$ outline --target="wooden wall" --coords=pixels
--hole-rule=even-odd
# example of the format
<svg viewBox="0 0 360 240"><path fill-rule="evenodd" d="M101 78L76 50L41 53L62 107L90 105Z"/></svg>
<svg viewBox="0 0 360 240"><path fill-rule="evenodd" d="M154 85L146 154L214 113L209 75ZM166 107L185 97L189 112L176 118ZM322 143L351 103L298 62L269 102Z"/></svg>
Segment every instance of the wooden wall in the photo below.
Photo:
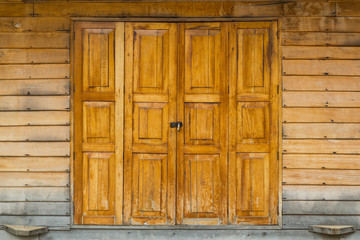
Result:
<svg viewBox="0 0 360 240"><path fill-rule="evenodd" d="M3 0L0 4L0 193L0 224L36 224L65 228L70 224L70 65L70 16L93 16L116 17L131 16L154 17L274 17L282 19L282 68L283 167L282 223L285 229L305 229L311 224L354 224L360 227L360 38L360 3L351 0L325 1L279 1L193 2L155 2L131 3L108 1L112 3L96 3L89 1L54 1L27 3L17 0Z"/></svg>

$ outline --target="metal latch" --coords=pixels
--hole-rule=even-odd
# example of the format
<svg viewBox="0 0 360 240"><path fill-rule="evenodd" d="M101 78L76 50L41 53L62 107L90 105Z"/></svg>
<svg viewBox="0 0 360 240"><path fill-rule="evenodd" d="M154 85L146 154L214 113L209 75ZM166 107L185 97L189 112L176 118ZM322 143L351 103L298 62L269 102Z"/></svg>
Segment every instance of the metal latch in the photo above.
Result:
<svg viewBox="0 0 360 240"><path fill-rule="evenodd" d="M183 123L181 122L171 122L170 124L170 128L177 128L178 133L179 132L181 127L183 126Z"/></svg>

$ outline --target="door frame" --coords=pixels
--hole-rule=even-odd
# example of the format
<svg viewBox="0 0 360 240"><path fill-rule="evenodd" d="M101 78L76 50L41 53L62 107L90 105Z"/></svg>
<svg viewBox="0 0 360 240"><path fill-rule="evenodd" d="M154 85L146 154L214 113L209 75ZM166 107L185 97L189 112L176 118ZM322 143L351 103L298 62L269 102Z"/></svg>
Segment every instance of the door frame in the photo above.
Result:
<svg viewBox="0 0 360 240"><path fill-rule="evenodd" d="M277 85L277 103L278 107L277 120L278 134L277 138L278 142L277 156L278 164L278 179L276 199L277 203L277 210L276 223L272 225L261 226L257 225L189 225L145 226L136 226L136 229L209 229L222 229L226 230L241 229L282 229L282 171L282 150L283 146L282 141L282 127L280 127L283 119L282 114L282 70L281 58L282 54L281 41L282 43L282 19L278 17L252 18L239 18L233 17L229 18L219 17L200 17L160 18L138 17L113 17L115 18L70 16L70 57L71 61L70 68L70 119L69 126L70 124L70 187L71 219L70 228L93 228L95 226L78 224L74 223L75 213L75 185L74 181L75 177L75 143L74 139L75 127L74 107L75 83L74 75L75 69L75 26L75 22L164 22L172 22L176 23L181 22L265 22L273 22L277 25L276 40L276 45L277 49L275 58L276 62L272 76L275 80ZM135 226L115 225L113 226L107 226L107 228L128 229ZM124 85L118 92L124 97L123 91Z"/></svg>

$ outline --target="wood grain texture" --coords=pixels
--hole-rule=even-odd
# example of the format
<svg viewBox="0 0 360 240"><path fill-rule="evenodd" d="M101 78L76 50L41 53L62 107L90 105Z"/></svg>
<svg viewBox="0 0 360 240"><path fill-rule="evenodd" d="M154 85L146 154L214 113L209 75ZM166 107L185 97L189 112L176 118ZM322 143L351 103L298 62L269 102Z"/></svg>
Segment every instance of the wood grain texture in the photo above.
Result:
<svg viewBox="0 0 360 240"><path fill-rule="evenodd" d="M283 167L289 169L295 168L300 169L350 169L348 170L355 169L360 169L360 155L355 155L325 154L283 154Z"/></svg>
<svg viewBox="0 0 360 240"><path fill-rule="evenodd" d="M28 111L26 112L19 111L15 112L0 112L0 126L6 126L29 125L70 125L70 113L67 111L38 111L34 112Z"/></svg>
<svg viewBox="0 0 360 240"><path fill-rule="evenodd" d="M49 226L50 229L69 229L70 227L70 216L0 216L0 224L23 225L32 225Z"/></svg>
<svg viewBox="0 0 360 240"><path fill-rule="evenodd" d="M289 153L337 153L341 154L342 153L346 154L350 153L351 154L360 153L360 149L357 147L360 142L360 140L289 140L285 139L287 140L283 140L283 151Z"/></svg>
<svg viewBox="0 0 360 240"><path fill-rule="evenodd" d="M360 214L360 201L283 201L283 214L286 215L296 214L305 215L356 215Z"/></svg>
<svg viewBox="0 0 360 240"><path fill-rule="evenodd" d="M360 92L283 92L283 106L290 107L358 107L360 104Z"/></svg>
<svg viewBox="0 0 360 240"><path fill-rule="evenodd" d="M283 46L282 49L283 59L321 59L325 60L330 59L359 59L360 49L359 47L341 47L319 46Z"/></svg>
<svg viewBox="0 0 360 240"><path fill-rule="evenodd" d="M0 65L0 79L14 79L35 78L69 78L70 74L70 64L40 64L38 65Z"/></svg>
<svg viewBox="0 0 360 240"><path fill-rule="evenodd" d="M49 201L54 202L58 201L63 202L69 201L70 197L70 191L69 187L0 187L0 201L3 202L31 201Z"/></svg>
<svg viewBox="0 0 360 240"><path fill-rule="evenodd" d="M360 185L360 170L314 170L306 169L308 170L300 169L284 169L283 172L283 180L284 184L289 185L351 185L356 186Z"/></svg>
<svg viewBox="0 0 360 240"><path fill-rule="evenodd" d="M356 60L283 60L283 74L290 75L359 75L360 69L360 61Z"/></svg>
<svg viewBox="0 0 360 240"><path fill-rule="evenodd" d="M68 95L70 92L70 83L69 79L53 79L45 80L40 79L36 80L0 80L0 84L5 87L0 89L0 95Z"/></svg>
<svg viewBox="0 0 360 240"><path fill-rule="evenodd" d="M306 46L307 45L317 45L322 46L327 45L332 46L330 45L337 46L360 46L359 38L360 40L360 33L335 33L313 32L282 32L282 45Z"/></svg>
<svg viewBox="0 0 360 240"><path fill-rule="evenodd" d="M0 111L19 110L69 110L70 100L69 96L0 96Z"/></svg>
<svg viewBox="0 0 360 240"><path fill-rule="evenodd" d="M3 48L69 48L70 44L70 34L66 32L50 32L40 33L42 32L36 33L24 33L20 32L16 33L2 32L0 35L0 47Z"/></svg>
<svg viewBox="0 0 360 240"><path fill-rule="evenodd" d="M0 127L0 141L50 141L48 142L55 141L70 141L70 127L66 126L27 126L25 127Z"/></svg>
<svg viewBox="0 0 360 240"><path fill-rule="evenodd" d="M314 186L306 185L308 186L294 185L283 185L283 200L360 200L360 188L357 186Z"/></svg>
<svg viewBox="0 0 360 240"><path fill-rule="evenodd" d="M10 17L0 17L0 32L27 32L31 31L35 32L56 31L63 31L70 30L69 21L68 17L64 16L64 17ZM8 9L12 9L9 6ZM0 15L3 16L5 15Z"/></svg>
<svg viewBox="0 0 360 240"><path fill-rule="evenodd" d="M23 216L30 216L34 215L37 216L41 215L50 216L55 216L59 215L61 216L70 215L70 202L0 202L0 215Z"/></svg>
<svg viewBox="0 0 360 240"><path fill-rule="evenodd" d="M18 187L23 186L46 187L62 187L69 186L69 182L68 173L19 173L13 172L9 173L5 172L0 172L0 180L1 178L0 187Z"/></svg>
<svg viewBox="0 0 360 240"><path fill-rule="evenodd" d="M69 49L0 49L0 64L4 64L25 63L67 63L70 61L69 54Z"/></svg>
<svg viewBox="0 0 360 240"><path fill-rule="evenodd" d="M7 16L27 16L25 17L31 16L32 13L33 15L33 4L27 3L28 4L20 3L0 3L0 16L6 17Z"/></svg>
<svg viewBox="0 0 360 240"><path fill-rule="evenodd" d="M357 216L340 216L306 215L302 216L296 215L287 215L283 216L283 228L286 229L307 229L311 225L355 225L356 228L359 228L360 224L359 217Z"/></svg>
<svg viewBox="0 0 360 240"><path fill-rule="evenodd" d="M283 76L283 90L291 90L312 91L360 91L360 78L351 76Z"/></svg>
<svg viewBox="0 0 360 240"><path fill-rule="evenodd" d="M70 156L70 144L67 142L0 142L0 156Z"/></svg>
<svg viewBox="0 0 360 240"><path fill-rule="evenodd" d="M360 17L283 17L282 20L282 30L287 31L311 31L318 32L316 31L327 32L359 32L358 24L360 24Z"/></svg>
<svg viewBox="0 0 360 240"><path fill-rule="evenodd" d="M286 122L326 122L330 123L331 122L360 122L360 108L283 108L283 121Z"/></svg>
<svg viewBox="0 0 360 240"><path fill-rule="evenodd" d="M337 6L337 16L359 16L360 8L360 3L356 2L343 2L345 3L340 2Z"/></svg>
<svg viewBox="0 0 360 240"><path fill-rule="evenodd" d="M335 16L336 12L336 10L335 3L331 3L315 1L314 2L310 1L307 1L303 2L289 2L284 4L283 7L283 15L288 16Z"/></svg>
<svg viewBox="0 0 360 240"><path fill-rule="evenodd" d="M2 172L23 171L28 171L45 172L49 171L64 172L70 172L70 158L56 157L58 158L52 157L0 157L0 167Z"/></svg>
<svg viewBox="0 0 360 240"><path fill-rule="evenodd" d="M320 123L322 124L314 123L293 123L289 124L283 124L283 138L305 138L309 139L314 138L324 138L343 139L341 138L350 139L356 139L360 138L360 124L326 123Z"/></svg>

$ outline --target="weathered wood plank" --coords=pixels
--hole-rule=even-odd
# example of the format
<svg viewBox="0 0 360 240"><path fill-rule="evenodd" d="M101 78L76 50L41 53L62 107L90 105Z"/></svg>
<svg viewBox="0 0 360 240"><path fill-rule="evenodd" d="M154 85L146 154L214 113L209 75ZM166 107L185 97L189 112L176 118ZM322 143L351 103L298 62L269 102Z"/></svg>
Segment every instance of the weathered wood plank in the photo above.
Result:
<svg viewBox="0 0 360 240"><path fill-rule="evenodd" d="M254 4L250 2L239 2L235 1L223 2L211 2L213 1L197 2L144 2L140 4L132 2L112 3L59 3L49 3L41 2L35 4L35 14L42 16L65 16L69 15L86 16L132 16L155 17L226 17L263 16L281 16L281 8L280 4Z"/></svg>
<svg viewBox="0 0 360 240"><path fill-rule="evenodd" d="M12 187L2 187L0 190L0 201L6 202L17 201L70 201L70 191L69 187Z"/></svg>
<svg viewBox="0 0 360 240"><path fill-rule="evenodd" d="M286 215L294 214L305 215L351 215L360 214L360 201L283 201L283 214Z"/></svg>
<svg viewBox="0 0 360 240"><path fill-rule="evenodd" d="M292 75L360 75L360 60L283 60L283 74Z"/></svg>
<svg viewBox="0 0 360 240"><path fill-rule="evenodd" d="M70 215L70 202L0 202L0 215L12 215L29 216L33 215L37 216L41 215L46 216L66 215Z"/></svg>
<svg viewBox="0 0 360 240"><path fill-rule="evenodd" d="M4 64L25 63L66 63L70 62L69 53L69 49L0 49L0 63Z"/></svg>
<svg viewBox="0 0 360 240"><path fill-rule="evenodd" d="M11 171L37 171L35 172L45 171L70 172L70 158L56 157L58 158L52 157L0 157L0 168L2 172Z"/></svg>
<svg viewBox="0 0 360 240"><path fill-rule="evenodd" d="M70 93L70 79L48 79L44 80L40 79L35 80L1 80L0 85L5 87L0 88L0 95L66 95Z"/></svg>
<svg viewBox="0 0 360 240"><path fill-rule="evenodd" d="M0 187L17 187L21 186L48 187L65 187L69 186L69 173L28 173L0 172Z"/></svg>
<svg viewBox="0 0 360 240"><path fill-rule="evenodd" d="M0 6L0 16L6 17L9 16L31 16L32 13L33 15L33 4L15 3L1 3Z"/></svg>
<svg viewBox="0 0 360 240"><path fill-rule="evenodd" d="M0 111L9 110L68 110L70 106L70 100L69 96L0 96Z"/></svg>
<svg viewBox="0 0 360 240"><path fill-rule="evenodd" d="M297 215L284 215L283 218L283 228L286 229L307 229L311 225L355 225L356 228L359 228L360 224L360 217L358 216L331 216L311 215L313 216L305 215L301 216Z"/></svg>
<svg viewBox="0 0 360 240"><path fill-rule="evenodd" d="M286 138L331 138L360 139L360 124L356 123L352 124L344 123L290 123L288 124L283 124L283 137Z"/></svg>
<svg viewBox="0 0 360 240"><path fill-rule="evenodd" d="M282 20L282 30L287 31L317 31L340 32L359 32L360 30L358 26L360 23L360 17L283 17Z"/></svg>
<svg viewBox="0 0 360 240"><path fill-rule="evenodd" d="M358 2L348 2L344 3L337 3L337 8L336 15L339 16L360 16L360 3Z"/></svg>
<svg viewBox="0 0 360 240"><path fill-rule="evenodd" d="M360 122L360 108L283 108L283 121L286 122ZM1 117L1 112L0 115Z"/></svg>
<svg viewBox="0 0 360 240"><path fill-rule="evenodd" d="M283 146L284 152L291 153L336 153L340 154L345 153L343 154L354 153L360 153L360 147L359 149L360 140L292 140L285 139L283 142Z"/></svg>
<svg viewBox="0 0 360 240"><path fill-rule="evenodd" d="M42 226L46 226L53 227L69 227L70 225L70 216L0 216L0 225L6 224L13 225L30 225L35 226L39 225Z"/></svg>
<svg viewBox="0 0 360 240"><path fill-rule="evenodd" d="M70 156L70 142L0 142L0 156Z"/></svg>
<svg viewBox="0 0 360 240"><path fill-rule="evenodd" d="M70 64L40 64L38 65L0 65L0 79L14 79L35 78L69 78L70 74ZM1 35L0 38L1 40Z"/></svg>
<svg viewBox="0 0 360 240"><path fill-rule="evenodd" d="M360 107L360 92L283 92L283 106L290 107Z"/></svg>
<svg viewBox="0 0 360 240"><path fill-rule="evenodd" d="M360 169L360 155L351 155L329 154L283 154L283 167L289 169L293 168L312 169L350 169L348 170L355 169Z"/></svg>
<svg viewBox="0 0 360 240"><path fill-rule="evenodd" d="M29 125L69 125L70 121L70 113L67 111L47 111L41 112L40 110L35 112L0 112L0 126L6 126Z"/></svg>
<svg viewBox="0 0 360 240"><path fill-rule="evenodd" d="M21 127L15 126L10 127L0 127L0 141L69 141L70 137L70 126L19 126Z"/></svg>
<svg viewBox="0 0 360 240"><path fill-rule="evenodd" d="M26 32L31 31L35 32L50 31L61 31L70 30L69 21L68 17L32 17L0 17L0 32Z"/></svg>
<svg viewBox="0 0 360 240"><path fill-rule="evenodd" d="M312 91L360 91L360 77L354 77L330 76L283 76L283 90L291 90Z"/></svg>
<svg viewBox="0 0 360 240"><path fill-rule="evenodd" d="M360 200L360 188L357 186L312 186L290 185L283 185L283 199L286 200Z"/></svg>
<svg viewBox="0 0 360 240"><path fill-rule="evenodd" d="M18 236L14 236L13 234L9 233L8 232L4 230L0 230L0 239L7 240L17 240L18 238ZM21 237L25 240L38 240L38 235L34 235L36 236Z"/></svg>
<svg viewBox="0 0 360 240"><path fill-rule="evenodd" d="M25 32L27 33L12 33L4 32L0 34L0 47L3 48L69 48L70 44L70 34L67 32L44 32L32 33Z"/></svg>
<svg viewBox="0 0 360 240"><path fill-rule="evenodd" d="M284 184L289 185L351 185L356 186L360 185L360 170L326 170L294 169L284 169L283 174L283 180Z"/></svg>
<svg viewBox="0 0 360 240"><path fill-rule="evenodd" d="M335 33L313 32L282 32L282 45L322 45L345 46L360 46L360 33Z"/></svg>
<svg viewBox="0 0 360 240"><path fill-rule="evenodd" d="M282 50L283 58L284 59L340 59L360 59L360 47L340 47L318 46L283 46Z"/></svg>
<svg viewBox="0 0 360 240"><path fill-rule="evenodd" d="M330 3L314 1L315 2L288 2L283 4L283 12L284 16L335 16L336 11L336 7L334 3Z"/></svg>

